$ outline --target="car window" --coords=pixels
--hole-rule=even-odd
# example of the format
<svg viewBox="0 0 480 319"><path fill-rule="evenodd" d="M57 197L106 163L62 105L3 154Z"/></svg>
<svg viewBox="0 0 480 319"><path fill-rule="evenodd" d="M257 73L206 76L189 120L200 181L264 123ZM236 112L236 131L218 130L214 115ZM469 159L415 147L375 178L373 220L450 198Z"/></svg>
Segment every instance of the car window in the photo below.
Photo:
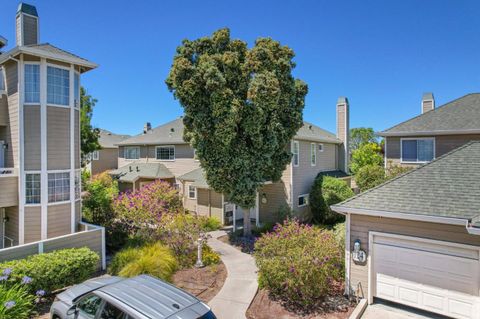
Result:
<svg viewBox="0 0 480 319"><path fill-rule="evenodd" d="M107 302L104 307L101 313L100 318L101 319L123 319L127 318L127 316L124 312Z"/></svg>
<svg viewBox="0 0 480 319"><path fill-rule="evenodd" d="M92 294L87 296L80 300L78 304L78 308L83 316L87 318L94 318L100 307L102 300L101 298L97 296Z"/></svg>

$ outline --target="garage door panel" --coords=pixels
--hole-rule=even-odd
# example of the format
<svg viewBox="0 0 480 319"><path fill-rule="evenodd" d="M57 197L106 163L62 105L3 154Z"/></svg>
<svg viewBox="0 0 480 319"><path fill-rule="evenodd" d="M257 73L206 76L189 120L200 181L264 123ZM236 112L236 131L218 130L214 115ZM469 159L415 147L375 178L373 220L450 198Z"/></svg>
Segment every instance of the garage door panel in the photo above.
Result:
<svg viewBox="0 0 480 319"><path fill-rule="evenodd" d="M447 244L443 243L436 245L434 241L428 242L426 246L420 241L414 245L414 240L410 239L405 243L399 241L399 247L393 245L393 240L382 237L381 241L386 244L378 244L374 238L372 267L374 283L372 289L373 295L381 298L457 318L473 318L480 319L479 276L480 269L478 259L472 259L472 256L478 256L478 249L473 247L470 252L464 247L458 248L454 246L445 248Z"/></svg>

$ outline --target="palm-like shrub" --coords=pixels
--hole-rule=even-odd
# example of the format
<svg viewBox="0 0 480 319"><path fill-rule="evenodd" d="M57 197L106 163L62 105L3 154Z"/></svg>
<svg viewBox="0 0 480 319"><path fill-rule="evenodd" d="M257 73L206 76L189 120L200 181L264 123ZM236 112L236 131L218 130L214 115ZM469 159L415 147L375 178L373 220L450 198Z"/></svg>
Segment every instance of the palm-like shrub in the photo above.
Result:
<svg viewBox="0 0 480 319"><path fill-rule="evenodd" d="M19 283L14 284L10 286L4 283L5 284L0 284L0 318L5 319L24 319L29 318L34 306L35 296L30 293L26 285L23 285Z"/></svg>
<svg viewBox="0 0 480 319"><path fill-rule="evenodd" d="M254 255L259 271L259 285L263 288L268 288L273 295L291 304L302 306L309 306L314 305L322 299L328 292L334 281L342 280L344 256L332 231L324 230L319 228L301 224L297 221L287 221L282 225L276 225L273 232L265 234L256 241Z"/></svg>

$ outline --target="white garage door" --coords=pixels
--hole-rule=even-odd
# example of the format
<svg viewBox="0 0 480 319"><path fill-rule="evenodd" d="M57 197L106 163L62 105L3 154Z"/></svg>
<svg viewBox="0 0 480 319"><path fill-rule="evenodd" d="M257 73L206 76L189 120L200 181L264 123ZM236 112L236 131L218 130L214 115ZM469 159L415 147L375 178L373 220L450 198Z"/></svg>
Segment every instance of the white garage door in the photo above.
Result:
<svg viewBox="0 0 480 319"><path fill-rule="evenodd" d="M456 318L480 318L479 275L479 249L475 247L431 240L421 240L410 237L384 234L371 234L373 241L371 272L372 288L371 295L373 296Z"/></svg>

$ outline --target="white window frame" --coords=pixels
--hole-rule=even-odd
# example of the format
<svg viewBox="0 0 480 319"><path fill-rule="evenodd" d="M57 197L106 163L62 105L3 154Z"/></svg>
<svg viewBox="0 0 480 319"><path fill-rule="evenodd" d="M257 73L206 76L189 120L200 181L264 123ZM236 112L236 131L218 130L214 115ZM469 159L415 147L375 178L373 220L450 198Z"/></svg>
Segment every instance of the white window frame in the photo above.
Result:
<svg viewBox="0 0 480 319"><path fill-rule="evenodd" d="M91 159L96 161L99 160L99 150L96 150L92 152L91 155Z"/></svg>
<svg viewBox="0 0 480 319"><path fill-rule="evenodd" d="M47 74L45 75L46 81L45 86L46 90L45 94L47 102L46 104L49 106L61 107L66 108L70 108L70 82L70 68L50 63L46 63L47 67L46 70ZM56 68L66 70L68 71L69 81L68 80L69 85L68 96L68 104L61 104L49 103L48 100L48 67Z"/></svg>
<svg viewBox="0 0 480 319"><path fill-rule="evenodd" d="M125 146L124 149L124 159L127 160L138 160L140 157L140 146ZM133 148L137 149L137 151L138 157L136 158L127 158L127 152L128 154L127 150L129 149L133 149Z"/></svg>
<svg viewBox="0 0 480 319"><path fill-rule="evenodd" d="M308 205L309 205L309 194L302 194L298 196L297 201L297 207L304 207ZM304 199L304 204L300 205L299 204L299 199L303 197Z"/></svg>
<svg viewBox="0 0 480 319"><path fill-rule="evenodd" d="M23 104L26 105L40 105L41 89L41 84L40 84L42 76L42 73L40 65L42 63L35 61L26 61L28 62L24 62L23 72L22 77L23 75L23 87L22 89L24 90L23 99ZM29 102L25 101L26 83L26 70L25 66L27 65L38 65L39 67L39 89L38 102Z"/></svg>
<svg viewBox="0 0 480 319"><path fill-rule="evenodd" d="M188 185L188 198L191 199L196 199L197 197L197 188L192 185ZM193 188L193 191L194 195L192 198L191 194Z"/></svg>
<svg viewBox="0 0 480 319"><path fill-rule="evenodd" d="M24 202L24 206L40 206L42 201L41 195L42 187L41 175L41 171L25 171L24 174L24 180L25 186L24 184L25 189L23 201ZM28 174L29 175L31 174L35 174L39 175L40 181L40 201L37 203L27 203L27 188L26 184L27 180L26 178Z"/></svg>
<svg viewBox="0 0 480 319"><path fill-rule="evenodd" d="M316 166L317 160L317 144L315 143L311 143L310 146L310 158L311 166Z"/></svg>
<svg viewBox="0 0 480 319"><path fill-rule="evenodd" d="M294 167L298 167L300 163L300 148L299 141L293 141L292 144L292 155L293 153L292 159L292 163ZM295 162L295 158L297 159L296 164Z"/></svg>
<svg viewBox="0 0 480 319"><path fill-rule="evenodd" d="M70 202L73 200L70 195L70 189L71 185L70 181L72 177L70 173L70 170L54 170L50 171L47 171L47 195L48 199L47 201L48 205L56 205ZM65 194L68 194L68 200L50 201L50 195L49 190L50 188L48 184L49 184L49 175L52 174L61 174L67 173L69 177L68 188L68 192Z"/></svg>
<svg viewBox="0 0 480 319"><path fill-rule="evenodd" d="M404 161L403 158L403 141L412 140L432 140L433 142L433 157L431 161L433 161L436 157L436 142L435 137L420 137L418 138L414 137L412 138L401 138L400 141L400 159L401 163L410 164L422 164L431 162L429 161L418 161L418 141L417 144L417 161Z"/></svg>
<svg viewBox="0 0 480 319"><path fill-rule="evenodd" d="M318 150L319 152L323 152L324 150L324 144L323 143L319 143L318 146Z"/></svg>
<svg viewBox="0 0 480 319"><path fill-rule="evenodd" d="M80 90L81 84L81 77L79 72L75 71L74 74L74 82L73 80L74 86L74 107L75 109L79 109L80 108L81 100L81 92L80 94L81 88ZM75 78L77 78L78 76L78 90L75 89L77 89L75 86ZM76 99L76 95L78 92L78 102Z"/></svg>
<svg viewBox="0 0 480 319"><path fill-rule="evenodd" d="M0 86L2 83L3 83L3 89L0 87L0 96L7 93L6 80L6 75L5 68L1 66L0 66Z"/></svg>
<svg viewBox="0 0 480 319"><path fill-rule="evenodd" d="M155 159L159 161L175 161L176 157L176 150L175 145L160 145L155 147ZM162 159L158 158L158 149L161 148L172 148L173 150L173 159Z"/></svg>

